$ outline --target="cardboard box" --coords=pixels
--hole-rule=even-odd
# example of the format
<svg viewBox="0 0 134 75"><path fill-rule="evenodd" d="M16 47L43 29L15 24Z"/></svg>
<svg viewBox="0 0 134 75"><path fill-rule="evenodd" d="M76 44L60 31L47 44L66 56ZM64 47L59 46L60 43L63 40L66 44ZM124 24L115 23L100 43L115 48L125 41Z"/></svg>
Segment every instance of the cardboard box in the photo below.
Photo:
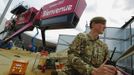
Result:
<svg viewBox="0 0 134 75"><path fill-rule="evenodd" d="M9 75L14 74L25 75L26 70L28 65L28 61L24 60L13 60L12 66L11 66L10 70Z"/></svg>

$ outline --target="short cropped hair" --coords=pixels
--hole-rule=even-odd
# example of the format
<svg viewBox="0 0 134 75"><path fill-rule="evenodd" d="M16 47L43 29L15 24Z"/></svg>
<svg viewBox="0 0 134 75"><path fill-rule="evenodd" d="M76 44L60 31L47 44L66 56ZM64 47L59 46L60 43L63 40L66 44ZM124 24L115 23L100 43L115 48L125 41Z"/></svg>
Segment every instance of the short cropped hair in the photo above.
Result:
<svg viewBox="0 0 134 75"><path fill-rule="evenodd" d="M99 23L106 24L106 19L103 17L95 17L91 19L90 22L90 28L92 28L92 24L95 23Z"/></svg>

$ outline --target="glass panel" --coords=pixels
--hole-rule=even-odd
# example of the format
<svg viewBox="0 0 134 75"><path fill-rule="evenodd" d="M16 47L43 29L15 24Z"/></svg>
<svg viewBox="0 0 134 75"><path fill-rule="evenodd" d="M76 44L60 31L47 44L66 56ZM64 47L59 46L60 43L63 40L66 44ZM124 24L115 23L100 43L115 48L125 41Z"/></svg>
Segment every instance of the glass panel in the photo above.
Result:
<svg viewBox="0 0 134 75"><path fill-rule="evenodd" d="M56 52L61 51L63 51L68 48L70 44L71 44L75 37L75 35L60 35L58 41L57 45Z"/></svg>
<svg viewBox="0 0 134 75"><path fill-rule="evenodd" d="M125 41L124 42L125 46L124 44L124 52L129 48L131 47L131 42L130 41L132 40L129 39Z"/></svg>
<svg viewBox="0 0 134 75"><path fill-rule="evenodd" d="M108 45L109 50L112 50L113 52L114 47L116 47L116 51L121 51L121 47L123 47L122 41L118 40L110 40L106 39L106 42Z"/></svg>
<svg viewBox="0 0 134 75"><path fill-rule="evenodd" d="M70 46L64 45L62 45L58 44L57 47L56 52L65 51L65 49L66 49Z"/></svg>
<svg viewBox="0 0 134 75"><path fill-rule="evenodd" d="M125 38L124 41L125 39L124 46L124 53L130 46L131 48L131 39L130 35L131 37L130 32L131 34L130 29L130 25L129 23L128 28L127 26L124 30L124 34Z"/></svg>
<svg viewBox="0 0 134 75"><path fill-rule="evenodd" d="M119 61L117 64L118 66L128 73L132 75L133 75L132 72L132 63L131 59L132 61L131 56L129 56L129 57Z"/></svg>
<svg viewBox="0 0 134 75"><path fill-rule="evenodd" d="M130 24L123 30L125 31L124 34L126 38L124 39L129 39L130 37L129 38L130 34Z"/></svg>
<svg viewBox="0 0 134 75"><path fill-rule="evenodd" d="M132 35L132 45L134 45L134 22L131 23Z"/></svg>
<svg viewBox="0 0 134 75"><path fill-rule="evenodd" d="M120 39L124 39L124 35L122 34L124 34L122 30L119 28L112 28L108 27L110 28L106 28L105 32L106 30L106 37L111 38Z"/></svg>

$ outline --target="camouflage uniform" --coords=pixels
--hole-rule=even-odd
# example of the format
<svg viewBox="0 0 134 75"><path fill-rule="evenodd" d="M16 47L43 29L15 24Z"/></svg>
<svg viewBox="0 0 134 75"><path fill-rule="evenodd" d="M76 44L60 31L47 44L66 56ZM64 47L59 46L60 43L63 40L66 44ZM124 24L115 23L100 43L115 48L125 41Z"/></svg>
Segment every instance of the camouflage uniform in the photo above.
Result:
<svg viewBox="0 0 134 75"><path fill-rule="evenodd" d="M68 52L68 61L67 63L68 71L65 72L69 75L77 75L75 74L68 73L71 72L76 71L80 74L78 75L91 75L91 72L94 66L96 68L98 67L105 61L109 54L108 53L108 48L106 44L100 40L99 39L95 40L94 39L91 35L83 33L81 33L77 35L75 39L70 46L70 50Z"/></svg>

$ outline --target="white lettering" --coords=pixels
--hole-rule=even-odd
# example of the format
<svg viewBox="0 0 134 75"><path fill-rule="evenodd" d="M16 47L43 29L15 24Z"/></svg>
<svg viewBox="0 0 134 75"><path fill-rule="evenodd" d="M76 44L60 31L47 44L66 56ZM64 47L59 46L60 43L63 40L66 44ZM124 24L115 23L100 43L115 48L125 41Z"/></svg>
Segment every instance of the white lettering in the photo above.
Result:
<svg viewBox="0 0 134 75"><path fill-rule="evenodd" d="M55 14L68 11L72 10L72 5L69 5L62 7L51 10L47 11L49 10L43 11L43 17Z"/></svg>

